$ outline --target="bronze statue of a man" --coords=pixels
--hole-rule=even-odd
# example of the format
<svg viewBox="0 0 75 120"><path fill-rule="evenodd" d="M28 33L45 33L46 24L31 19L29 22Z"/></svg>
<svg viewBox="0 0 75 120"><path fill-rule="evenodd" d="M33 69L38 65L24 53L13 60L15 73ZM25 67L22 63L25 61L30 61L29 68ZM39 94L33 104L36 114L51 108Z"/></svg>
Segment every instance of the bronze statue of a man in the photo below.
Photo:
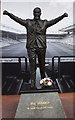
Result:
<svg viewBox="0 0 75 120"><path fill-rule="evenodd" d="M12 19L25 27L26 27L27 33L27 42L26 46L29 59L30 65L30 74L31 84L31 88L35 88L36 71L36 54L38 57L39 66L40 68L41 78L42 80L45 76L45 61L46 45L46 29L51 26L55 24L61 20L65 17L68 17L68 15L69 14L65 13L57 18L49 21L48 20L44 20L40 19L41 13L41 9L38 7L36 7L33 11L34 18L32 19L27 19L25 20L18 17L12 14L5 10L3 13L5 15L7 15Z"/></svg>

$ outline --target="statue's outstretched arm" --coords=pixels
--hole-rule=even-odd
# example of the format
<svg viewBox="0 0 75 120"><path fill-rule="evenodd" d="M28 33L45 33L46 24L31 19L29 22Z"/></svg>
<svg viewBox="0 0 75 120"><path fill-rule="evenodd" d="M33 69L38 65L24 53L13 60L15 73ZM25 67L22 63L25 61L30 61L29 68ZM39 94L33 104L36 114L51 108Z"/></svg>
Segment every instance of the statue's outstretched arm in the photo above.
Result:
<svg viewBox="0 0 75 120"><path fill-rule="evenodd" d="M52 20L48 21L47 22L46 27L49 27L57 23L63 19L64 17L68 17L68 15L69 14L65 13L64 14Z"/></svg>
<svg viewBox="0 0 75 120"><path fill-rule="evenodd" d="M7 15L12 19L18 23L24 26L26 26L26 20L24 20L16 16L11 13L9 13L9 12L5 10L3 13L3 15Z"/></svg>

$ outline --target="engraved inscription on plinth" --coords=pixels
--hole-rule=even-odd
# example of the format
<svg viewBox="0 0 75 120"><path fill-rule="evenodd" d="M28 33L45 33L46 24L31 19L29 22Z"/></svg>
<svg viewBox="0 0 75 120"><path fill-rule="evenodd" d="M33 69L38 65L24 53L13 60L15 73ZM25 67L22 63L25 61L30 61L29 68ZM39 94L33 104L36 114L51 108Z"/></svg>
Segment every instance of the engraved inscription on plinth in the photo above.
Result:
<svg viewBox="0 0 75 120"><path fill-rule="evenodd" d="M50 102L46 102L44 101L42 102L32 102L28 105L31 107L26 108L29 110L40 109L42 110L43 109L53 109L53 106L50 106ZM32 106L30 106L30 105L31 105Z"/></svg>
<svg viewBox="0 0 75 120"><path fill-rule="evenodd" d="M20 99L16 113L15 118L66 118L66 116L64 110L62 106L61 101L57 92L53 93L40 93L26 94L22 94L20 98Z"/></svg>

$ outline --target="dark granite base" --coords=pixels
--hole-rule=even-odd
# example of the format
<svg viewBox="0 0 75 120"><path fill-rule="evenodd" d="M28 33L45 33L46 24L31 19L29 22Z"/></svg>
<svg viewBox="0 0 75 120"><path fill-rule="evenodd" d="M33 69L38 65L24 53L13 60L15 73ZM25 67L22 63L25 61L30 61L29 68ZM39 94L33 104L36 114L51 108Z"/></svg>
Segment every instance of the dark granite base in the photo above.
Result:
<svg viewBox="0 0 75 120"><path fill-rule="evenodd" d="M30 84L24 82L20 90L19 94L30 93L35 93L48 92L59 92L59 89L57 85L55 84L54 84L51 86L41 86L40 88L34 89L36 88L32 89L30 88Z"/></svg>

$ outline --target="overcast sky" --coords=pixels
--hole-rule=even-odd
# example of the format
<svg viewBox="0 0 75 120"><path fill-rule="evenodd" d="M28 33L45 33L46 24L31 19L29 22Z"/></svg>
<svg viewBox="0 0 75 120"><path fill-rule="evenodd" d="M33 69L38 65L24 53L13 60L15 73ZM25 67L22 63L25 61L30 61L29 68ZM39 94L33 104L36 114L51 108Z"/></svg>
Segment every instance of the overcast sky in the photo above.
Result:
<svg viewBox="0 0 75 120"><path fill-rule="evenodd" d="M41 1L43 0L35 0L35 3L34 0L30 0L32 1L28 0L27 1L25 0L11 0L11 2L8 0L3 0L2 3L1 7L2 6L1 14L2 16L1 19L2 17L1 22L1 24L10 27L8 28L13 28L23 32L24 33L26 33L26 29L22 26L11 19L7 16L2 15L3 10L4 11L5 10L6 10L21 18L26 19L28 18L33 19L33 10L35 7L39 7L43 10L42 11L41 19L45 19L50 20L55 18L61 15L66 12L68 13L68 17L63 19L63 20L58 23L55 25L47 29L47 33L50 33L52 31L57 31L63 28L73 24L73 1L71 0L66 0L62 2L59 1L61 0L56 0L56 2L53 0L44 0L44 2ZM8 30L12 31L14 30L10 29ZM6 29L5 27L2 29Z"/></svg>

